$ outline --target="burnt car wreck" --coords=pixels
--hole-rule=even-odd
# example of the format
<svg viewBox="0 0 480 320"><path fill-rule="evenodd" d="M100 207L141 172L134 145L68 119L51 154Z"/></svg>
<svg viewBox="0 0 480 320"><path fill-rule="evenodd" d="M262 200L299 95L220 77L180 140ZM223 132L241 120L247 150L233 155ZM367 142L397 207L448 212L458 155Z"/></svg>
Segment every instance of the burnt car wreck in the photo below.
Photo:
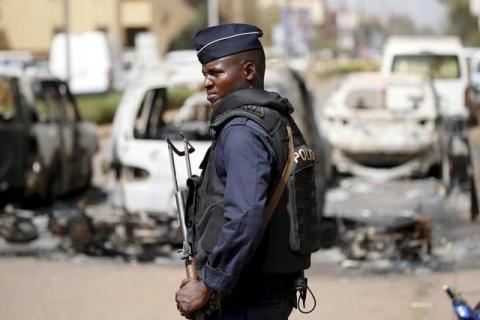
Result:
<svg viewBox="0 0 480 320"><path fill-rule="evenodd" d="M423 256L431 254L431 233L429 220L421 217L395 217L390 220L384 218L371 222L359 220L347 219L341 219L342 225L341 227L342 231L341 246L346 253L348 259L374 259L380 257L395 260L421 260Z"/></svg>
<svg viewBox="0 0 480 320"><path fill-rule="evenodd" d="M91 212L81 204L78 208L57 208L49 211L49 231L61 239L61 248L74 253L81 253L92 256L119 256L128 260L149 261L161 256L169 256L176 244L180 241L176 226L168 226L155 220L151 216L135 214L101 215Z"/></svg>
<svg viewBox="0 0 480 320"><path fill-rule="evenodd" d="M89 186L92 173L92 157L98 148L95 125L81 120L74 97L70 93L65 82L33 70L17 70L1 69L0 74L0 139L1 149L5 151L0 153L0 208L9 203L24 205L32 200L50 201L57 197Z"/></svg>
<svg viewBox="0 0 480 320"><path fill-rule="evenodd" d="M158 222L147 215L130 214L106 215L91 211L82 204L77 207L65 206L55 207L48 211L38 212L32 210L18 209L8 206L4 209L4 215L0 222L0 236L10 243L27 243L35 240L44 232L49 232L60 240L60 249L67 252L85 254L91 256L115 256L122 257L126 260L151 261L158 257L171 257L175 248L180 248L181 236L177 231L176 221L170 226ZM392 212L383 212L360 215L340 213L323 218L321 241L323 249L338 248L343 256L343 261L371 262L388 260L392 262L423 262L428 260L432 253L432 236L430 219L414 213L400 215ZM35 224L35 217L41 214L48 216L47 230L43 230Z"/></svg>
<svg viewBox="0 0 480 320"><path fill-rule="evenodd" d="M386 180L395 178L425 175L431 167L440 162L439 137L437 128L438 108L433 88L427 80L413 75L398 75L386 76L375 73L359 73L350 76L327 102L322 123L333 149L332 162L339 172L381 180Z"/></svg>
<svg viewBox="0 0 480 320"><path fill-rule="evenodd" d="M389 213L371 213L361 216L345 214L341 213L324 219L324 229L322 241L324 247L338 246L347 260L364 261L371 261L387 259L393 261L422 261L432 253L430 220L417 214L400 215Z"/></svg>

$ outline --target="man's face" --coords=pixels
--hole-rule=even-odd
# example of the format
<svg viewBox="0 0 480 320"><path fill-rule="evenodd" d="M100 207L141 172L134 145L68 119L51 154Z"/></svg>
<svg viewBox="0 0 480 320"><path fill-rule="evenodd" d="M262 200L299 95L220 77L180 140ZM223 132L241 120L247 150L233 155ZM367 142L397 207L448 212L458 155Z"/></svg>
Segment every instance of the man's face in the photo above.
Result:
<svg viewBox="0 0 480 320"><path fill-rule="evenodd" d="M236 55L232 55L208 62L202 66L202 72L204 76L204 83L203 85L207 93L207 98L214 108L218 102L230 93L239 89L248 88L249 84L246 77L246 73L243 67L241 60Z"/></svg>

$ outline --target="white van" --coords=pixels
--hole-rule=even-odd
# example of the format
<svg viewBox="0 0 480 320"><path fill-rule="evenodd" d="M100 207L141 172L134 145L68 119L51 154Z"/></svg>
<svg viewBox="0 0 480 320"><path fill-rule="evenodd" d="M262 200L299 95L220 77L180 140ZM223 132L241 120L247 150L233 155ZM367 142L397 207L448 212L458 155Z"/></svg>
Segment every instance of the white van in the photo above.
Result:
<svg viewBox="0 0 480 320"><path fill-rule="evenodd" d="M77 94L93 94L104 93L113 90L120 91L126 86L126 79L121 59L121 48L117 41L102 32L88 32L79 34L72 33L69 35L70 43L70 79L69 83L72 93ZM64 80L67 79L65 34L59 33L53 38L50 50L49 63L50 72L54 75Z"/></svg>
<svg viewBox="0 0 480 320"><path fill-rule="evenodd" d="M399 36L389 38L385 44L382 61L381 71L383 74L402 73L419 74L427 77L433 80L434 87L440 99L440 113L443 117L450 118L468 119L469 113L466 104L466 95L469 83L468 70L466 61L462 45L459 39L455 37L433 37Z"/></svg>

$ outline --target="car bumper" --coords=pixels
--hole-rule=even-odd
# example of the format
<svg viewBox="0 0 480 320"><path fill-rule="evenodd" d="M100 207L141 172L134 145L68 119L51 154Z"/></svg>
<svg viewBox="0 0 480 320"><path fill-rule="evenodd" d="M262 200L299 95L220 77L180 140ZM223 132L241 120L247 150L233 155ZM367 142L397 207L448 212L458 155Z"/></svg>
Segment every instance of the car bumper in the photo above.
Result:
<svg viewBox="0 0 480 320"><path fill-rule="evenodd" d="M439 157L437 150L431 149L405 162L385 167L375 167L365 165L356 161L338 149L334 149L332 155L332 160L338 172L351 174L375 180L382 181L405 177L418 176L425 175L434 164L438 162ZM380 155L370 155L373 157L377 157Z"/></svg>

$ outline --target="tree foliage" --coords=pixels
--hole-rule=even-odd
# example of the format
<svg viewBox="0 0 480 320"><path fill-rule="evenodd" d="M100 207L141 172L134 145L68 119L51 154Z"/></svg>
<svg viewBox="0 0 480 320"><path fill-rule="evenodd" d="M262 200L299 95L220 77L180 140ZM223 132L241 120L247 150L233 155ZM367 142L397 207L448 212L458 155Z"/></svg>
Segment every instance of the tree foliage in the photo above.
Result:
<svg viewBox="0 0 480 320"><path fill-rule="evenodd" d="M184 29L182 33L171 42L169 49L169 51L176 50L184 50L193 49L192 40L197 31L208 26L207 11L207 7L205 3L201 3L196 6L196 17L194 21L188 26ZM196 1L195 1L191 1L194 5Z"/></svg>
<svg viewBox="0 0 480 320"><path fill-rule="evenodd" d="M479 29L478 18L471 14L469 4L470 0L440 0L448 6L449 10L449 22L447 26L447 33L458 36L462 39L463 43L467 46L480 46L480 38Z"/></svg>

